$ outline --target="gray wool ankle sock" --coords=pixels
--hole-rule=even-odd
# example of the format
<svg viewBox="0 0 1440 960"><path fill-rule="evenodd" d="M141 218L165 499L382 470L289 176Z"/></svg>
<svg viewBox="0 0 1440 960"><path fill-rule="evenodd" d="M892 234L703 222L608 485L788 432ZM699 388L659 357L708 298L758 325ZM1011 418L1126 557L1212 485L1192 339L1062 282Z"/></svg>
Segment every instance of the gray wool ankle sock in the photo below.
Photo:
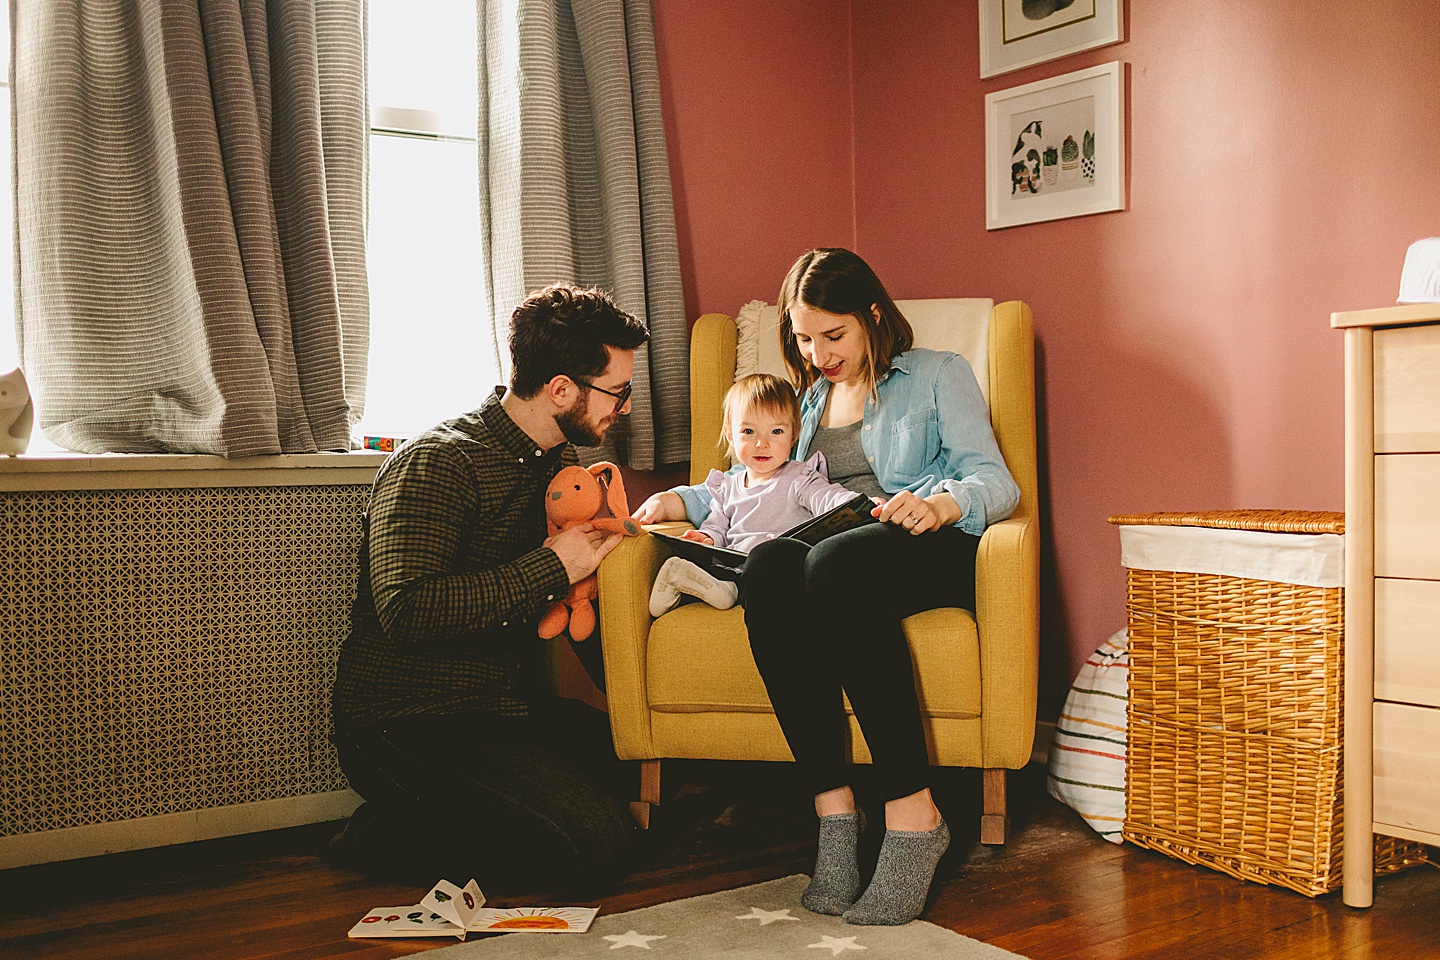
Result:
<svg viewBox="0 0 1440 960"><path fill-rule="evenodd" d="M901 925L915 919L922 912L933 876L939 861L948 848L950 838L947 823L942 819L934 830L922 832L887 831L883 840L876 868L870 884L858 901L842 914L847 923L865 925Z"/></svg>
<svg viewBox="0 0 1440 960"><path fill-rule="evenodd" d="M807 909L816 913L838 916L850 908L860 893L860 880L858 862L859 837L864 828L864 813L858 810L854 813L828 815L820 818L816 865L810 883L801 897L801 903Z"/></svg>

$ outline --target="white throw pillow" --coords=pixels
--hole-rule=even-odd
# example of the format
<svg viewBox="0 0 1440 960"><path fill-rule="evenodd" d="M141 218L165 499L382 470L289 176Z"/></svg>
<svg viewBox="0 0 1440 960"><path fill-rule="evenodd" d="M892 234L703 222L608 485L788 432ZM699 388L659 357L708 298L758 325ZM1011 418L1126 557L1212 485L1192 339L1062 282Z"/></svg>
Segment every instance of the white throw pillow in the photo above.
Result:
<svg viewBox="0 0 1440 960"><path fill-rule="evenodd" d="M743 306L736 315L737 338L735 374L734 380L759 372L762 313L767 304L761 300L753 300Z"/></svg>

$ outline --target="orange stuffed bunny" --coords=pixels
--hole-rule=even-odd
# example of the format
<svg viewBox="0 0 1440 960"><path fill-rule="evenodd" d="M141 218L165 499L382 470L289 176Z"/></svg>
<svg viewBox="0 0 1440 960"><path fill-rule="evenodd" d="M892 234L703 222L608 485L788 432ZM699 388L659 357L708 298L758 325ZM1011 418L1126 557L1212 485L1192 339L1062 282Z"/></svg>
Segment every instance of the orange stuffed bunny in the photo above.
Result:
<svg viewBox="0 0 1440 960"><path fill-rule="evenodd" d="M570 466L563 468L549 484L546 495L547 526L550 537L587 521L600 530L638 537L641 528L631 519L620 471L615 464L601 461L588 468ZM539 621L537 634L545 640L554 637L569 628L571 639L578 641L588 638L595 630L596 614L593 602L598 595L597 578L592 575L571 586L565 597L553 605ZM608 504L611 517L597 517L603 503Z"/></svg>

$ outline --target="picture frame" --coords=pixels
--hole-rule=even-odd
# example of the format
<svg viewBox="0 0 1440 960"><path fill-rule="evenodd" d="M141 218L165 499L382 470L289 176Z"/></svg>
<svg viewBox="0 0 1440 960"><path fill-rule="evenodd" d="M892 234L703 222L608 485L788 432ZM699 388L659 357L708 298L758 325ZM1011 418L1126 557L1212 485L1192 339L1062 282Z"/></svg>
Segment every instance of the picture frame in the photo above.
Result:
<svg viewBox="0 0 1440 960"><path fill-rule="evenodd" d="M979 0L980 77L984 79L1076 53L1120 42L1124 39L1123 0Z"/></svg>
<svg viewBox="0 0 1440 960"><path fill-rule="evenodd" d="M1126 180L1124 63L1116 61L992 93L985 97L987 229L992 230L1026 224L1124 209Z"/></svg>

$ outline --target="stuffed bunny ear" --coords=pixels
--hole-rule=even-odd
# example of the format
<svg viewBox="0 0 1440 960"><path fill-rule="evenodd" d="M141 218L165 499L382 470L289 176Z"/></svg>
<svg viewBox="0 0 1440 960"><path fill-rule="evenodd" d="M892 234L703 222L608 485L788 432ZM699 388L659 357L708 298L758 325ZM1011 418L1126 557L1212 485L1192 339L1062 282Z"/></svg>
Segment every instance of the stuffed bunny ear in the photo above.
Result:
<svg viewBox="0 0 1440 960"><path fill-rule="evenodd" d="M587 468L591 474L601 481L606 493L606 501L612 516L617 519L630 519L630 513L620 468L612 462L600 461Z"/></svg>

